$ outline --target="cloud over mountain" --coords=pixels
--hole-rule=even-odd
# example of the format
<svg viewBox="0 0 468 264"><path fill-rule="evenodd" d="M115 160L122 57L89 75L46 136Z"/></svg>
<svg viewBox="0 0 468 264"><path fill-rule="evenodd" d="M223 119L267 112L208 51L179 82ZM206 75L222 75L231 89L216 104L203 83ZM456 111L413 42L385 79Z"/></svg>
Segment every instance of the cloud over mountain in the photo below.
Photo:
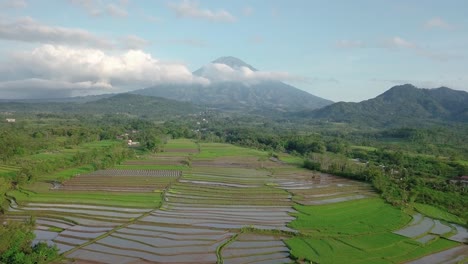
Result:
<svg viewBox="0 0 468 264"><path fill-rule="evenodd" d="M221 63L211 63L204 66L198 71L200 76L208 79L213 82L241 82L245 84L254 84L265 81L295 81L302 80L302 78L295 76L293 76L286 72L281 72L261 71L253 70L248 67L244 66L237 67L228 65Z"/></svg>
<svg viewBox="0 0 468 264"><path fill-rule="evenodd" d="M206 84L210 82L204 78L192 75L191 71L183 64L161 61L140 50L131 50L115 54L108 54L101 50L88 48L76 48L46 44L31 51L15 53L9 60L8 67L0 67L0 78L4 79L0 84L0 97L4 96L7 91L10 95L15 90L19 95L23 92L40 91L48 92L55 87L60 87L69 93L79 92L85 90L87 94L108 92L125 91L162 83L195 83Z"/></svg>

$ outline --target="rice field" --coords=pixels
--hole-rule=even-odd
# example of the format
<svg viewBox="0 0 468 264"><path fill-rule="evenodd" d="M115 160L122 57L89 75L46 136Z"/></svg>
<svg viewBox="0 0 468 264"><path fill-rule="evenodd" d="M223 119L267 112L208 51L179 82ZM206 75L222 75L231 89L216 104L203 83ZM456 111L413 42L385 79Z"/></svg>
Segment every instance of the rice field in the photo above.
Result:
<svg viewBox="0 0 468 264"><path fill-rule="evenodd" d="M274 183L280 188L287 190L294 195L294 201L299 204L304 205L316 205L329 204L373 197L377 196L373 189L369 184L351 180L331 175L298 168L282 168L281 167L273 170Z"/></svg>
<svg viewBox="0 0 468 264"><path fill-rule="evenodd" d="M307 260L321 263L396 263L420 258L435 252L454 249L461 244L456 238L465 236L460 226L433 219L428 222L424 216L410 216L380 200L369 185L331 175L305 170L277 159L269 158L267 153L226 144L212 143L198 143L188 140L170 140L162 153L148 154L106 170L93 171L87 167L66 170L46 177L24 189L8 192L11 207L2 220L22 220L33 216L36 220L36 243L41 241L57 245L64 257L72 263L288 263ZM423 225L425 232L407 231L414 225ZM281 155L280 159L295 161L296 157Z"/></svg>
<svg viewBox="0 0 468 264"><path fill-rule="evenodd" d="M447 222L430 218L417 213L413 217L412 221L407 225L401 229L393 232L402 236L416 239L418 242L425 243L438 238L441 237L454 241L464 243L468 242L468 229L460 225Z"/></svg>
<svg viewBox="0 0 468 264"><path fill-rule="evenodd" d="M309 206L298 205L294 208L299 212L295 221L291 222L290 227L297 229L311 235L307 237L295 237L288 239L286 243L295 259L312 261L319 263L399 263L407 260L418 259L432 252L444 251L460 244L435 234L437 232L445 234L447 230L442 228L434 229L434 235L419 230L403 231L393 231L415 222L419 223L424 217L414 219L400 210L384 203L381 199L370 198L339 203L331 205ZM402 236L401 233L406 233L408 237ZM424 224L425 229L428 224Z"/></svg>

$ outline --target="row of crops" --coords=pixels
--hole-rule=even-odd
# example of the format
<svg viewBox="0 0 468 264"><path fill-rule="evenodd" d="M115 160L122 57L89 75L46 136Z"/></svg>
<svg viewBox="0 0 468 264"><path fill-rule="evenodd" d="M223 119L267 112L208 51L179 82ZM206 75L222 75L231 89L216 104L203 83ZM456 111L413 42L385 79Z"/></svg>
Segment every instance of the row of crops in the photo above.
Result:
<svg viewBox="0 0 468 264"><path fill-rule="evenodd" d="M57 245L66 258L80 262L103 263L287 263L304 260L322 263L395 263L419 258L434 252L449 252L438 259L451 260L468 254L467 250L459 249L461 241L467 240L467 231L461 226L415 214L411 216L383 202L367 184L299 168L268 157L266 153L225 144L211 143L197 144L188 140L172 140L165 147L166 152L147 155L135 160L128 160L112 169L83 173L57 184L37 183L28 190L19 190L9 193L13 203L5 219L20 220L34 215L36 220L36 242L42 241Z"/></svg>

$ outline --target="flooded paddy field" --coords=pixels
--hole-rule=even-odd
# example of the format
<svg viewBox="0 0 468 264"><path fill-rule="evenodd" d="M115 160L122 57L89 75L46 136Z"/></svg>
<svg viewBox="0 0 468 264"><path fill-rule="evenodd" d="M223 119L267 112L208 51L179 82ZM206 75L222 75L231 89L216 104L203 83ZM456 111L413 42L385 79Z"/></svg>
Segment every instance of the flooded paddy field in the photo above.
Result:
<svg viewBox="0 0 468 264"><path fill-rule="evenodd" d="M188 140L172 140L165 147L164 152L148 155L126 162L111 169L85 173L64 181L56 189L49 183L38 183L29 190L19 190L9 193L11 208L1 219L21 221L34 216L36 220L36 243L41 241L58 247L63 256L73 263L289 263L304 260L325 263L394 263L414 260L439 251L442 259L467 249L457 247L466 236L466 228L416 214L412 216L383 202L367 184L330 175L306 170L270 157L264 152L218 143L198 143Z"/></svg>

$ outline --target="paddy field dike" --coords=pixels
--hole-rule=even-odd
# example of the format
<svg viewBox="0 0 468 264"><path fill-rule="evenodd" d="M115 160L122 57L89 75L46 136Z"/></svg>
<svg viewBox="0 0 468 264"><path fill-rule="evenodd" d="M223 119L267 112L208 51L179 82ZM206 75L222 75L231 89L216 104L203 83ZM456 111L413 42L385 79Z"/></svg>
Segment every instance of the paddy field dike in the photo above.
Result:
<svg viewBox="0 0 468 264"><path fill-rule="evenodd" d="M134 160L127 160L111 169L92 171L86 168L75 168L44 176L26 188L7 192L11 207L0 219L18 221L34 217L36 225L36 243L41 241L57 246L63 257L72 263L304 263L402 263L406 262L421 263L456 263L468 260L467 231L460 219L424 205L416 206L417 211L407 212L385 203L369 184L299 168L300 159L284 154L274 158L261 151L221 143L199 143L185 139L170 140L160 153L142 155ZM13 168L0 168L7 171Z"/></svg>

